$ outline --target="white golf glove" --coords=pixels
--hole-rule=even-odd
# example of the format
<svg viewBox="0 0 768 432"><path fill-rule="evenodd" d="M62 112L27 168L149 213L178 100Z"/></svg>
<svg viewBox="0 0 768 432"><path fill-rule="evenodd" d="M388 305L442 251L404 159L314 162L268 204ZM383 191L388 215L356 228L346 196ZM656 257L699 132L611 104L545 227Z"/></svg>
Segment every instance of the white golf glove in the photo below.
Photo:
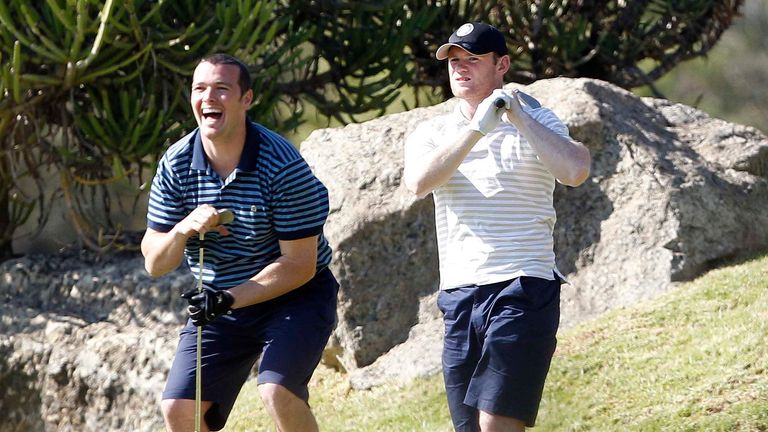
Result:
<svg viewBox="0 0 768 432"><path fill-rule="evenodd" d="M491 95L486 98L479 104L469 125L470 129L477 131L484 135L489 133L494 130L500 121L504 109L510 106L512 96L500 89L495 89ZM496 101L500 99L504 102L504 106L500 108L496 106Z"/></svg>

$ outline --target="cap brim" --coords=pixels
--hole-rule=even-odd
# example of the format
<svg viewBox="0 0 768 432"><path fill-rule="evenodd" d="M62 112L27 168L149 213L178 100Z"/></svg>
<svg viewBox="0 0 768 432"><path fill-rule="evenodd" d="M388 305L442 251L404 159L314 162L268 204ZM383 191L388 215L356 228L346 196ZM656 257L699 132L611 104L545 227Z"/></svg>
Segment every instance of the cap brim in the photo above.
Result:
<svg viewBox="0 0 768 432"><path fill-rule="evenodd" d="M454 43L446 43L439 47L436 52L436 56L437 60L443 60L448 57L448 53L451 47L454 46L458 47L472 54L475 54L458 44Z"/></svg>

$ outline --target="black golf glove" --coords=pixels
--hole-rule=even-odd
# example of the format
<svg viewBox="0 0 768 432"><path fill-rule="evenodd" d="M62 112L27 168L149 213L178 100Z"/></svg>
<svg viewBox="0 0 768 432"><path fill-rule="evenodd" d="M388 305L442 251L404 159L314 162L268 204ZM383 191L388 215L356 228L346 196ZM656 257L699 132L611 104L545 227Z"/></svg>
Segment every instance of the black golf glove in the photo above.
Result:
<svg viewBox="0 0 768 432"><path fill-rule="evenodd" d="M234 298L227 290L215 290L204 285L202 293L195 289L182 294L182 297L188 301L189 305L187 309L190 317L194 325L198 326L202 326L211 322L220 316L229 313L234 302Z"/></svg>

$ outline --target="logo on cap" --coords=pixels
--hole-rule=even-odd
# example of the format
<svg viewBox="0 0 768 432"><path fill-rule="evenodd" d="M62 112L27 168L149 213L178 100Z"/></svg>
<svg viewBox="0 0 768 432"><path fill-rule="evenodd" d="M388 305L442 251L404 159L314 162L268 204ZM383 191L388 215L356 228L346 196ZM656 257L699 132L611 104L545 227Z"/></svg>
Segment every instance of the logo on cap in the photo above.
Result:
<svg viewBox="0 0 768 432"><path fill-rule="evenodd" d="M457 30L455 34L460 37L466 36L472 32L474 28L473 24L469 23L467 23L463 25L458 29Z"/></svg>
<svg viewBox="0 0 768 432"><path fill-rule="evenodd" d="M484 55L491 52L494 52L501 56L508 54L504 36L499 30L492 26L481 22L474 22L461 25L449 38L448 42L440 46L436 52L436 58L439 60L447 59L449 50L453 45L475 55Z"/></svg>

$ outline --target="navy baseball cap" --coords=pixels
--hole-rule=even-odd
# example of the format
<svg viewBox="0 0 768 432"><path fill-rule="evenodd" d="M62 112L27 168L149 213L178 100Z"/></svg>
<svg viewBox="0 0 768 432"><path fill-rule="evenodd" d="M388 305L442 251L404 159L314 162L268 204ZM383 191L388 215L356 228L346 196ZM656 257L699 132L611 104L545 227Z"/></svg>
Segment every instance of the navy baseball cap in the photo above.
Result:
<svg viewBox="0 0 768 432"><path fill-rule="evenodd" d="M507 55L508 52L504 36L498 29L490 25L479 22L463 23L450 37L448 43L444 44L437 49L436 54L436 59L441 60L446 59L451 46L457 46L475 55L482 55L494 52L500 55Z"/></svg>

